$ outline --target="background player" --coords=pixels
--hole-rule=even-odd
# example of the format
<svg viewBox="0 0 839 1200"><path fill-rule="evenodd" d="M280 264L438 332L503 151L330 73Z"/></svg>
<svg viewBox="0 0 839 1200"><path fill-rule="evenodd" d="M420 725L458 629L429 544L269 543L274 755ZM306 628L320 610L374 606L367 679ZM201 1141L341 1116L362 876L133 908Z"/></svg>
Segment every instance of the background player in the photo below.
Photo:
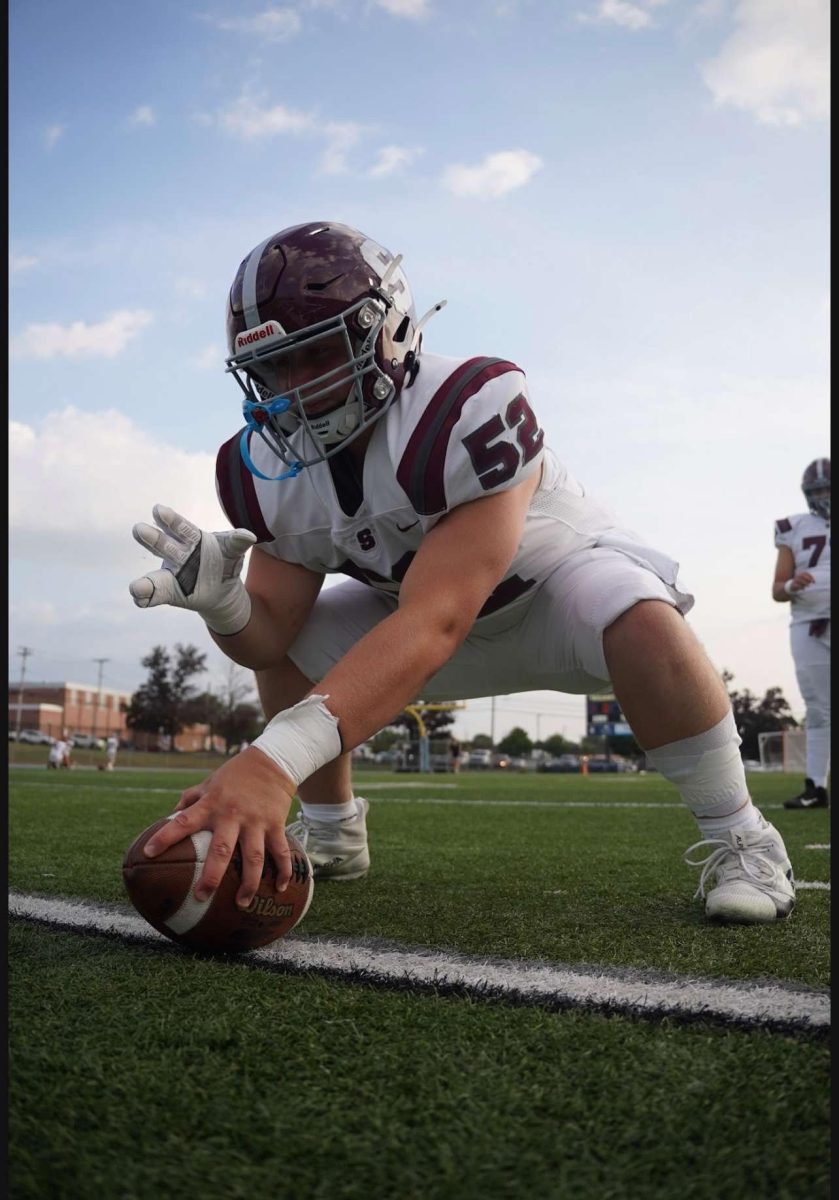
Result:
<svg viewBox="0 0 839 1200"><path fill-rule="evenodd" d="M810 463L804 472L801 485L809 511L777 520L775 524L775 542L778 552L772 589L773 600L791 604L790 641L798 684L806 707L806 775L803 791L785 803L786 808L828 807L827 783L830 761L830 459L820 458Z"/></svg>

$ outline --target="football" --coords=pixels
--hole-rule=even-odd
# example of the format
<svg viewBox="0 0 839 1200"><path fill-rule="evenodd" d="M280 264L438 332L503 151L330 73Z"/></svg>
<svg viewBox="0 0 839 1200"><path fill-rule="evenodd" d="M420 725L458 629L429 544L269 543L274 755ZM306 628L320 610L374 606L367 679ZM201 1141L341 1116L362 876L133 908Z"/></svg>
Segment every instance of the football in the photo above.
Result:
<svg viewBox="0 0 839 1200"><path fill-rule="evenodd" d="M259 888L247 910L238 908L234 900L241 882L242 860L238 842L220 885L208 900L200 902L192 895L213 835L209 830L200 831L184 839L151 860L144 855L143 848L152 835L171 818L166 817L154 823L140 834L126 851L123 863L123 880L130 899L137 911L158 931L177 943L195 949L225 953L240 953L266 945L284 936L303 919L311 902L313 887L311 864L300 842L286 834L292 861L292 878L284 892L277 893L274 886L278 868L267 853Z"/></svg>

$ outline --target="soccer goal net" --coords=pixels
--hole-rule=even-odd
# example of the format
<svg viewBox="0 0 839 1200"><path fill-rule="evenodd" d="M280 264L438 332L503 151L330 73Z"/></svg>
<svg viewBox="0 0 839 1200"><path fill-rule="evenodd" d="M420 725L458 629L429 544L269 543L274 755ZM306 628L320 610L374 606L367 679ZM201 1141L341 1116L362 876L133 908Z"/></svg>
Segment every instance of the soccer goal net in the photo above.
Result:
<svg viewBox="0 0 839 1200"><path fill-rule="evenodd" d="M806 728L763 733L758 735L759 752L761 765L764 770L806 774Z"/></svg>

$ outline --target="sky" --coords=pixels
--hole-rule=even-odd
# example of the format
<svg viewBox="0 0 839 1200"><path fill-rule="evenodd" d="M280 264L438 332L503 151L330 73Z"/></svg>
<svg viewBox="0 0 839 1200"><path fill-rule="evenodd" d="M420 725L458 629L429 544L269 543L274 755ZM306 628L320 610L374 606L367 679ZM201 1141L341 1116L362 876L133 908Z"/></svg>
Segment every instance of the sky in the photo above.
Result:
<svg viewBox="0 0 839 1200"><path fill-rule="evenodd" d="M503 357L522 366L547 442L576 478L652 544L677 559L696 603L689 620L715 665L756 694L780 686L799 720L804 714L788 644L788 607L771 601L774 519L805 509L799 479L811 459L828 454L829 6L825 0L239 0L11 0L9 17L10 519L9 675L18 680L25 646L27 680L97 682L134 690L147 675L140 661L154 646L192 643L208 654L203 686L220 686L227 663L194 613L134 608L127 584L155 564L130 534L160 501L209 529L228 527L214 494L216 449L241 426L239 388L224 372L224 316L228 290L241 259L270 233L307 220L334 220L359 229L402 257L419 313L444 297L449 303L426 331L425 348L441 355ZM454 728L463 738L523 726L532 737L584 733L584 698L540 692L468 702Z"/></svg>

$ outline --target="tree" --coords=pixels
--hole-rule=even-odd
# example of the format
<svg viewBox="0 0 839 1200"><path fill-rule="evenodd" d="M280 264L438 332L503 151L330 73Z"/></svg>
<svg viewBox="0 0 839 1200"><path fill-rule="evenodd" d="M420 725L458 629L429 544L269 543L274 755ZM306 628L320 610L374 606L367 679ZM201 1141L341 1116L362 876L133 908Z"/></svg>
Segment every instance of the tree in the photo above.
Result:
<svg viewBox="0 0 839 1200"><path fill-rule="evenodd" d="M256 704L248 703L239 703L233 708L224 712L217 726L218 732L224 737L227 753L233 745L237 746L244 741L250 742L261 733L264 725L261 709Z"/></svg>
<svg viewBox="0 0 839 1200"><path fill-rule="evenodd" d="M533 746L531 739L524 729L520 727L514 727L498 744L497 750L510 756L523 758L529 756Z"/></svg>
<svg viewBox="0 0 839 1200"><path fill-rule="evenodd" d="M430 710L421 712L422 717L429 739L440 733L454 723L455 719L453 713L443 710ZM405 730L411 742L419 742L419 732L417 722L414 716L403 711L391 723L387 728ZM416 702L421 705L421 701Z"/></svg>
<svg viewBox="0 0 839 1200"><path fill-rule="evenodd" d="M549 736L548 738L536 743L536 747L542 750L550 757L556 758L565 753L570 752L570 745L562 735L557 733Z"/></svg>
<svg viewBox="0 0 839 1200"><path fill-rule="evenodd" d="M736 728L741 739L740 752L743 758L757 760L760 756L758 734L766 732L774 732L797 727L798 723L792 715L789 704L778 687L768 688L762 700L747 689L741 692L729 689L728 693L732 706ZM733 674L724 669L722 677L726 688L734 680Z"/></svg>
<svg viewBox="0 0 839 1200"><path fill-rule="evenodd" d="M155 733L162 732L171 737L176 736L191 719L188 705L194 700L195 688L190 679L205 670L206 654L200 652L195 646L176 644L175 649L176 656L174 669L169 652L162 646L156 646L140 663L149 670L149 676L133 695L126 712L126 724L129 729Z"/></svg>
<svg viewBox="0 0 839 1200"><path fill-rule="evenodd" d="M475 749L492 749L493 745L491 737L486 734L476 734L471 740L471 747Z"/></svg>

